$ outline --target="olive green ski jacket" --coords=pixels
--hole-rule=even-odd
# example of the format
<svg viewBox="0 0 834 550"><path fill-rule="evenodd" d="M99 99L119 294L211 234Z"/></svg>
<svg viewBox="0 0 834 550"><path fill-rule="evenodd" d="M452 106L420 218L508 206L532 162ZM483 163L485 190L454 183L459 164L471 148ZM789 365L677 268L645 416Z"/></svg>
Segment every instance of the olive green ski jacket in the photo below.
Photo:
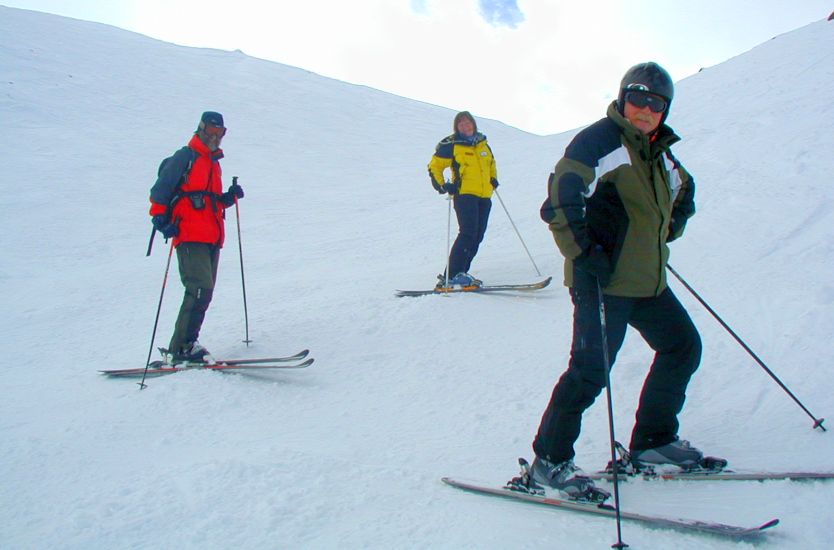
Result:
<svg viewBox="0 0 834 550"><path fill-rule="evenodd" d="M666 287L666 265L669 255L667 243L682 234L687 221L695 212L693 179L671 152L670 147L681 139L664 123L650 136L642 133L619 113L614 102L609 106L606 117L579 132L568 146L549 178L548 196L541 208L541 217L549 226L559 250L565 258L565 286L577 288L596 288L596 278L576 266L574 260L586 257L594 247L601 246L611 265L611 280L603 290L605 294L628 297L649 297L659 295Z"/></svg>

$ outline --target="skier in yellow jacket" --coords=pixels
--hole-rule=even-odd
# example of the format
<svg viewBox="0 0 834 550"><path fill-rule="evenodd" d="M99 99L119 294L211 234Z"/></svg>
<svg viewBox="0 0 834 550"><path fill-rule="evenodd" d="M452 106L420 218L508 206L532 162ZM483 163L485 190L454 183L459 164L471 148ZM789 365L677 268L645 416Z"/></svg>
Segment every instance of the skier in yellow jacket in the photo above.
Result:
<svg viewBox="0 0 834 550"><path fill-rule="evenodd" d="M438 287L480 285L481 281L469 274L469 269L485 234L492 203L491 198L494 189L498 187L496 164L486 136L477 131L476 121L469 112L463 111L454 116L453 133L440 141L428 166L432 186L441 194L448 193L453 196L453 202L459 227L459 231L448 260L448 274L439 275ZM452 178L448 181L443 174L448 168Z"/></svg>

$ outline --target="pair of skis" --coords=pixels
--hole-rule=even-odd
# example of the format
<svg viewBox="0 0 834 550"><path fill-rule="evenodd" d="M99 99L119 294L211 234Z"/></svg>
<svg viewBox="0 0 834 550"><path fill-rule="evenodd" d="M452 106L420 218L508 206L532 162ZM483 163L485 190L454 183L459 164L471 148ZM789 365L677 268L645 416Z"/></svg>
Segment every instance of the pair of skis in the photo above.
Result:
<svg viewBox="0 0 834 550"><path fill-rule="evenodd" d="M106 376L127 378L138 377L157 377L189 370L209 370L229 372L254 371L268 369L303 369L313 364L314 358L308 358L309 350L305 349L298 353L289 356L262 358L235 359L213 360L209 362L202 362L171 364L161 361L153 361L147 367L109 370L98 371Z"/></svg>
<svg viewBox="0 0 834 550"><path fill-rule="evenodd" d="M609 504L587 500L574 500L549 496L540 488L527 488L516 477L501 488L447 477L442 477L442 482L453 487L474 493L552 507L569 511L612 517L616 517L616 509ZM642 471L634 471L623 474L618 471L618 479L640 478L662 480L733 480L745 481L786 480L809 480L834 479L834 472L810 472L804 471L782 472L739 472L723 469L718 470L700 469L674 472ZM740 539L755 538L764 534L779 523L779 519L775 518L755 526L740 526L711 521L665 517L660 515L637 513L620 509L620 515L622 519L638 522L653 526L705 533ZM613 480L613 473L609 469L588 475L594 480ZM522 479L525 473L526 460L519 459L522 469Z"/></svg>
<svg viewBox="0 0 834 550"><path fill-rule="evenodd" d="M522 291L530 291L542 289L548 286L552 280L552 276L541 281L528 284L517 284L497 285L437 287L430 290L397 290L395 294L399 297L414 297L438 294L471 293L507 292Z"/></svg>

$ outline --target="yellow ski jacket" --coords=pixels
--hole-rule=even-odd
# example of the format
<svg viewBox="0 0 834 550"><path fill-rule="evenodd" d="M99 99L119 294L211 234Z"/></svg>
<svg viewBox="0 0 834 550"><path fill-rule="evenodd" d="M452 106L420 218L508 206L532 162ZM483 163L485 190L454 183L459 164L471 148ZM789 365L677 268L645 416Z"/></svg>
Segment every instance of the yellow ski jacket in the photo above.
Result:
<svg viewBox="0 0 834 550"><path fill-rule="evenodd" d="M493 180L497 181L497 173L495 161L485 135L477 133L468 139L458 134L452 134L439 142L428 166L431 182L435 189L441 188L445 184L444 172L448 167L451 171L452 177L451 181L457 188L457 194L463 194L474 195L483 198L491 198L493 191Z"/></svg>

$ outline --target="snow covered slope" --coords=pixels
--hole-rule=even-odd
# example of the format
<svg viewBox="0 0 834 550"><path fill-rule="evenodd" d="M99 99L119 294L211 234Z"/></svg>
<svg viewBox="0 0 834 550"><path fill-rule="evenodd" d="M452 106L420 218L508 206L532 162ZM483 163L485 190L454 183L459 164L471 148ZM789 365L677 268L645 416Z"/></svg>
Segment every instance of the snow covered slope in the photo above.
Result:
<svg viewBox="0 0 834 550"><path fill-rule="evenodd" d="M530 296L464 296L397 299L393 289L432 286L446 252L447 202L430 188L425 168L437 141L451 131L452 111L231 52L179 47L99 24L0 7L0 108L3 124L0 260L5 356L0 373L1 548L603 548L616 540L613 523L459 493L439 483L446 474L501 483L515 473L515 456L531 454L530 441L569 351L571 307L559 283ZM831 367L834 166L834 23L819 21L680 82L669 123L684 137L676 152L696 178L698 213L673 249L672 262L817 416L834 418ZM225 113L224 176L238 175L247 195L240 206L252 346L246 349L234 215L230 216L218 287L200 340L219 356L283 355L308 346L318 362L306 371L245 375L193 372L152 380L143 392L129 381L103 379L96 370L144 365L168 252L159 238L150 259L144 256L150 231L146 199L160 160L187 142L203 109ZM739 468L834 469L834 436L811 430L811 421L675 281L672 285L701 329L706 351L682 417L682 436ZM746 524L780 516L773 547L826 548L834 521L832 483L636 483L622 487L623 505L633 510ZM543 273L561 279L562 260L538 214L549 172L573 133L540 138L491 120L478 119L498 159L501 196ZM497 200L487 236L472 271L489 283L524 282L538 278ZM613 373L617 434L626 440L650 353L636 334L629 335ZM623 539L635 548L740 548L728 541L625 524ZM587 413L576 461L588 470L603 466L608 455L606 409L602 400ZM182 292L172 268L155 344L166 345Z"/></svg>

